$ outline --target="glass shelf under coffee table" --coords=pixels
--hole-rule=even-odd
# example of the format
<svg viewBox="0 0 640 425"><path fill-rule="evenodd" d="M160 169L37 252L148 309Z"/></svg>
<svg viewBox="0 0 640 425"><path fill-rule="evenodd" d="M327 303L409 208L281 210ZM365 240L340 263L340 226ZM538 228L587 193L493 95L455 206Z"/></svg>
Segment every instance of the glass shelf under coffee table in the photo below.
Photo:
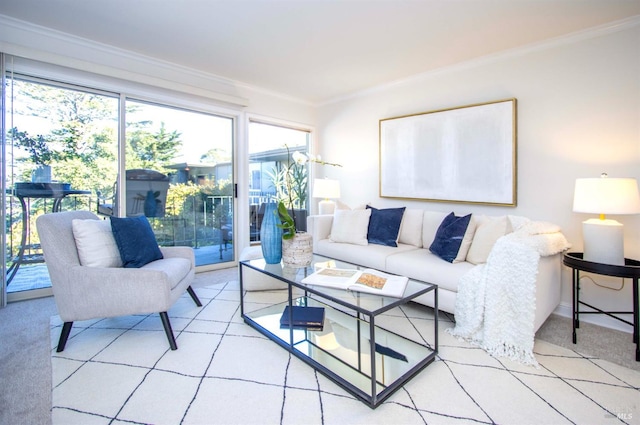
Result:
<svg viewBox="0 0 640 425"><path fill-rule="evenodd" d="M239 267L241 298L241 315L245 322L338 384L372 408L376 407L425 367L435 360L438 348L438 334L437 285L410 279L402 298L395 298L300 283L302 279L314 272L314 263L332 260L315 254L311 265L305 268L291 268L266 264L264 259L241 261ZM417 297L433 292L434 302L433 339L410 338L384 328L380 325L381 315L406 304ZM325 314L323 328L281 326L280 320L286 305L295 306L324 307ZM272 279L284 289L280 291L258 292L244 292L243 285L249 279ZM351 269L365 269L363 267L333 259L336 268ZM404 314L398 314L396 320L409 320Z"/></svg>

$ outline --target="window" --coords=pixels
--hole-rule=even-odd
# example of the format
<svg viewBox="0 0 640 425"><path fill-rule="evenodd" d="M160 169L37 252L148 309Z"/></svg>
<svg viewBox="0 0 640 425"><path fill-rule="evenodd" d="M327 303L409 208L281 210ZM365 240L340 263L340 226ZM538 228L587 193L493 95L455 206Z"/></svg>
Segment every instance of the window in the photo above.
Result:
<svg viewBox="0 0 640 425"><path fill-rule="evenodd" d="M236 114L227 112L218 114L206 105L185 95L184 99L166 96L158 89L158 99L182 102L183 107L128 98L121 92L99 90L101 86L112 88L122 82L25 60L16 60L20 67L52 75L48 80L7 72L6 97L4 133L6 137L2 159L6 175L2 176L7 189L4 206L6 220L2 235L5 242L6 289L9 293L51 286L39 247L35 221L38 215L60 210L81 209L92 211L105 218L109 216L144 215L149 219L161 245L177 245L193 247L199 270L215 268L222 263L235 261L233 245L234 213L234 145ZM59 199L46 194L63 187L66 195ZM75 78L82 82L83 87L60 81ZM140 88L149 99L149 88Z"/></svg>
<svg viewBox="0 0 640 425"><path fill-rule="evenodd" d="M285 200L288 208L296 208L296 228L300 230L306 230L306 218L309 210L308 195L308 189L300 196L293 199L293 205L288 204L288 196L284 196L281 171L291 159L290 155L295 151L308 152L310 143L310 131L255 121L250 121L249 128L249 190L250 236L251 242L258 242L260 238L260 229L265 208L264 204L271 200Z"/></svg>

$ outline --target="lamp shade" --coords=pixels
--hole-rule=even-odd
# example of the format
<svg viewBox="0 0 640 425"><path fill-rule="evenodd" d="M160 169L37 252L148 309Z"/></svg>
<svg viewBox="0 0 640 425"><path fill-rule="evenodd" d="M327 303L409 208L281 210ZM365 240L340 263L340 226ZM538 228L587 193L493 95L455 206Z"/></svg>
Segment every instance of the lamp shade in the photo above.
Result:
<svg viewBox="0 0 640 425"><path fill-rule="evenodd" d="M636 179L630 178L615 178L601 177L599 178L582 178L576 179L574 195L573 211L583 213L612 214L635 214L640 213L640 196L638 190L638 185Z"/></svg>
<svg viewBox="0 0 640 425"><path fill-rule="evenodd" d="M336 199L340 197L340 185L338 180L328 179L314 179L313 198Z"/></svg>

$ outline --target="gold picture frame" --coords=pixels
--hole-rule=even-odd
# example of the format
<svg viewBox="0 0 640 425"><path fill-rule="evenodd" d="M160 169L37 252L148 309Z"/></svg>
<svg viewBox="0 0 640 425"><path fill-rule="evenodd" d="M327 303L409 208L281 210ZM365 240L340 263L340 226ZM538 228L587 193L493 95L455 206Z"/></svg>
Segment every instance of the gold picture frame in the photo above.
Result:
<svg viewBox="0 0 640 425"><path fill-rule="evenodd" d="M379 155L380 174L379 189L380 197L505 206L517 206L517 100L512 98L489 102L383 119L379 121Z"/></svg>

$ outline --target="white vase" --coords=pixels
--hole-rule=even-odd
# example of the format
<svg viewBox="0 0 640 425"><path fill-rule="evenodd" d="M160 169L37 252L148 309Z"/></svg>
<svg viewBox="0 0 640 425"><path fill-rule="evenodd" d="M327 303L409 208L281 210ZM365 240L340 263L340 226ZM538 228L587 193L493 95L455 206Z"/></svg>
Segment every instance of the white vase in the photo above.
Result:
<svg viewBox="0 0 640 425"><path fill-rule="evenodd" d="M292 239L282 239L282 260L285 265L292 267L305 267L311 264L313 256L313 239L311 234L301 232L296 234Z"/></svg>

